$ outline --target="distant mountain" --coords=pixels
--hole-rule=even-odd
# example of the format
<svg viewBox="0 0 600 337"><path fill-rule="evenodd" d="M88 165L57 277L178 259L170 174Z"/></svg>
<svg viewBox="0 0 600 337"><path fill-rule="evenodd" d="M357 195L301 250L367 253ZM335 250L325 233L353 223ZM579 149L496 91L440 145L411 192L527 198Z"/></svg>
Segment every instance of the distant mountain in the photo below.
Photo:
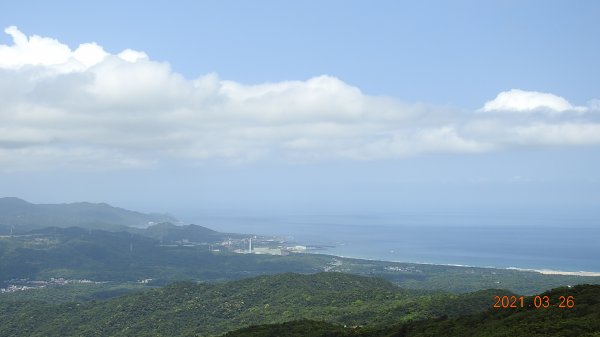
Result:
<svg viewBox="0 0 600 337"><path fill-rule="evenodd" d="M205 227L192 224L188 225L176 225L167 222L165 223L155 224L143 230L137 231L142 235L157 239L165 243L186 241L199 243L200 242L212 242L225 239L232 236L241 236L241 234L230 234L218 232ZM248 235L242 235L246 238Z"/></svg>
<svg viewBox="0 0 600 337"><path fill-rule="evenodd" d="M105 203L92 203L82 202L66 204L33 204L21 199L12 197L0 198L0 234L4 234L11 229L22 232L36 228L49 227L70 227L75 226L85 228L92 228L112 230L122 230L124 226L131 227L144 228L156 223L169 222L179 222L173 216L165 214L146 214L111 206Z"/></svg>
<svg viewBox="0 0 600 337"><path fill-rule="evenodd" d="M218 335L233 329L251 325L303 319L323 320L334 323L352 325L388 325L392 323L443 315L456 316L460 314L481 312L489 307L491 293L487 292L465 295L404 290L382 279L337 273L322 273L310 275L286 273L215 284L178 283L159 289L137 293L105 301L89 302L78 305L73 304L55 305L28 302L14 303L0 302L0 313L4 323L0 324L0 336L11 336L10 331L27 331L29 336L73 336L101 334L108 336L195 336Z"/></svg>

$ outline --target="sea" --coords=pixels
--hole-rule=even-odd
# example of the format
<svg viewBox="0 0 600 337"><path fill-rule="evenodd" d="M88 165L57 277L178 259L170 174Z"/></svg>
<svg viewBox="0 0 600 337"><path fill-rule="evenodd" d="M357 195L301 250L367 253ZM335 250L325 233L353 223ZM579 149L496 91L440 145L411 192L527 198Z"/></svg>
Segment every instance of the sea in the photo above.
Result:
<svg viewBox="0 0 600 337"><path fill-rule="evenodd" d="M221 231L275 236L304 245L322 246L320 253L349 257L388 261L503 268L512 268L577 272L600 272L600 218L597 212L575 211L566 212L557 210L480 212L470 211L431 211L422 210L391 213L363 214L293 214L259 215L255 214L235 215L228 214L194 215L195 223Z"/></svg>

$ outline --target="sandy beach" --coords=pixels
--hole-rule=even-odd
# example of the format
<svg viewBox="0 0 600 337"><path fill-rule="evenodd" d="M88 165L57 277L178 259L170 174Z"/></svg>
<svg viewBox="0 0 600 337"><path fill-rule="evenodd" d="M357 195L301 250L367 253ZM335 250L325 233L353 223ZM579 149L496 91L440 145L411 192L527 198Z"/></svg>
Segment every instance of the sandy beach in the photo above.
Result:
<svg viewBox="0 0 600 337"><path fill-rule="evenodd" d="M582 276L587 276L598 277L600 276L600 272L577 271L564 271L545 269L527 269L511 267L506 269L509 269L522 271L526 271L537 272L542 274L551 275L559 275Z"/></svg>

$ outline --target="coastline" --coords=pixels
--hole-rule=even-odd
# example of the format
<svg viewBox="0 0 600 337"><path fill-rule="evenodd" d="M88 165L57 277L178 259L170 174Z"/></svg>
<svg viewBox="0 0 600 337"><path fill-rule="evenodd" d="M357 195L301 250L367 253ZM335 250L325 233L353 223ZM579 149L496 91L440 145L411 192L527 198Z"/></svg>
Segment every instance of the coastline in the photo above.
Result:
<svg viewBox="0 0 600 337"><path fill-rule="evenodd" d="M337 255L333 254L324 254L340 258L355 259L383 262L412 264L421 265L446 266L451 267L476 268L507 270L513 270L525 272L535 272L540 274L549 275L579 276L584 277L600 277L600 272L582 271L567 271L548 269L533 269L529 268L507 267L483 266L478 266L459 264L446 264L423 262L396 261L350 256Z"/></svg>
<svg viewBox="0 0 600 337"><path fill-rule="evenodd" d="M546 275L560 275L577 276L596 277L600 277L600 272L578 271L565 271L546 269L529 269L510 267L505 269L511 270L526 271L535 272Z"/></svg>

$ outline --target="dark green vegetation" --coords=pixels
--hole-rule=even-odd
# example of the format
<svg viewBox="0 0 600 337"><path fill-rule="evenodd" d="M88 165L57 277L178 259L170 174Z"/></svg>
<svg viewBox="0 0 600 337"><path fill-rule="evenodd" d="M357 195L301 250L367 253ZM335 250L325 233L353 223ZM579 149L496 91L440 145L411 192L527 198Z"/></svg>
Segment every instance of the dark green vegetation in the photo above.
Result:
<svg viewBox="0 0 600 337"><path fill-rule="evenodd" d="M525 308L513 309L492 309L494 295L512 294L506 291L490 290L461 295L439 292L412 291L399 288L382 279L335 273L323 273L308 275L287 273L216 284L176 283L163 288L139 292L108 300L79 303L52 304L35 301L0 301L0 314L3 319L0 329L1 336L195 336L216 335L239 328L227 334L228 337L241 336L597 336L600 331L600 285L586 285L556 289L540 294L550 298L551 303L557 304L561 295L575 297L575 307L571 309L551 307L534 309L532 296L525 299Z"/></svg>
<svg viewBox="0 0 600 337"><path fill-rule="evenodd" d="M210 243L219 241L234 237L235 238L242 236L241 234L223 233L215 231L205 227L194 225L177 226L167 222L153 225L145 229L135 230L129 230L130 232L159 240L164 243L180 242L185 241L197 243Z"/></svg>
<svg viewBox="0 0 600 337"><path fill-rule="evenodd" d="M301 255L287 257L211 252L208 245L161 245L160 241L145 236L122 232L113 232L75 228L49 228L36 231L29 235L0 238L0 282L16 278L47 280L51 277L62 277L70 279L90 279L96 281L119 281L124 282L145 279L153 279L155 285L180 280L193 280L215 281L240 278L267 273L276 273L284 271L294 271L306 273L319 272L330 258L322 257L312 258Z"/></svg>
<svg viewBox="0 0 600 337"><path fill-rule="evenodd" d="M508 293L499 291L485 291L461 295L403 290L382 279L335 273L323 273L308 275L287 273L216 284L177 283L158 289L133 294L105 301L95 301L78 304L55 305L29 301L0 301L0 314L4 321L0 328L0 336L10 336L19 331L29 336L85 335L120 336L140 336L155 335L170 336L218 334L237 328L259 323L271 323L302 319L311 319L349 325L372 325L376 326L445 315L455 316L483 311L488 308L493 294Z"/></svg>
<svg viewBox="0 0 600 337"><path fill-rule="evenodd" d="M360 336L363 331L359 328L348 328L343 326L320 321L308 320L301 320L297 321L291 321L278 324L271 324L255 325L226 333L223 337L270 337L274 336L283 337L341 337Z"/></svg>
<svg viewBox="0 0 600 337"><path fill-rule="evenodd" d="M59 285L52 285L37 289L22 291L11 292L0 295L0 302L13 302L32 301L52 303L78 302L80 303L92 300L102 300L125 295L133 292L151 289L152 287L147 285L134 282L128 283L119 283L108 282L104 283L90 283Z"/></svg>
<svg viewBox="0 0 600 337"><path fill-rule="evenodd" d="M388 327L371 326L358 328L344 327L338 324L307 320L295 321L278 324L256 325L227 333L225 337L265 337L269 336L290 337L300 336L309 337L322 337L327 336L350 337L365 336L380 337L389 336L406 337L429 336L483 336L571 336L575 337L586 336L600 336L600 285L580 285L569 289L561 288L543 293L541 296L549 296L551 303L559 303L559 296L573 296L576 300L575 308L567 309L554 307L536 309L533 304L533 296L525 300L526 307L522 309L490 309L480 313L464 315L456 318L441 317L396 324Z"/></svg>

